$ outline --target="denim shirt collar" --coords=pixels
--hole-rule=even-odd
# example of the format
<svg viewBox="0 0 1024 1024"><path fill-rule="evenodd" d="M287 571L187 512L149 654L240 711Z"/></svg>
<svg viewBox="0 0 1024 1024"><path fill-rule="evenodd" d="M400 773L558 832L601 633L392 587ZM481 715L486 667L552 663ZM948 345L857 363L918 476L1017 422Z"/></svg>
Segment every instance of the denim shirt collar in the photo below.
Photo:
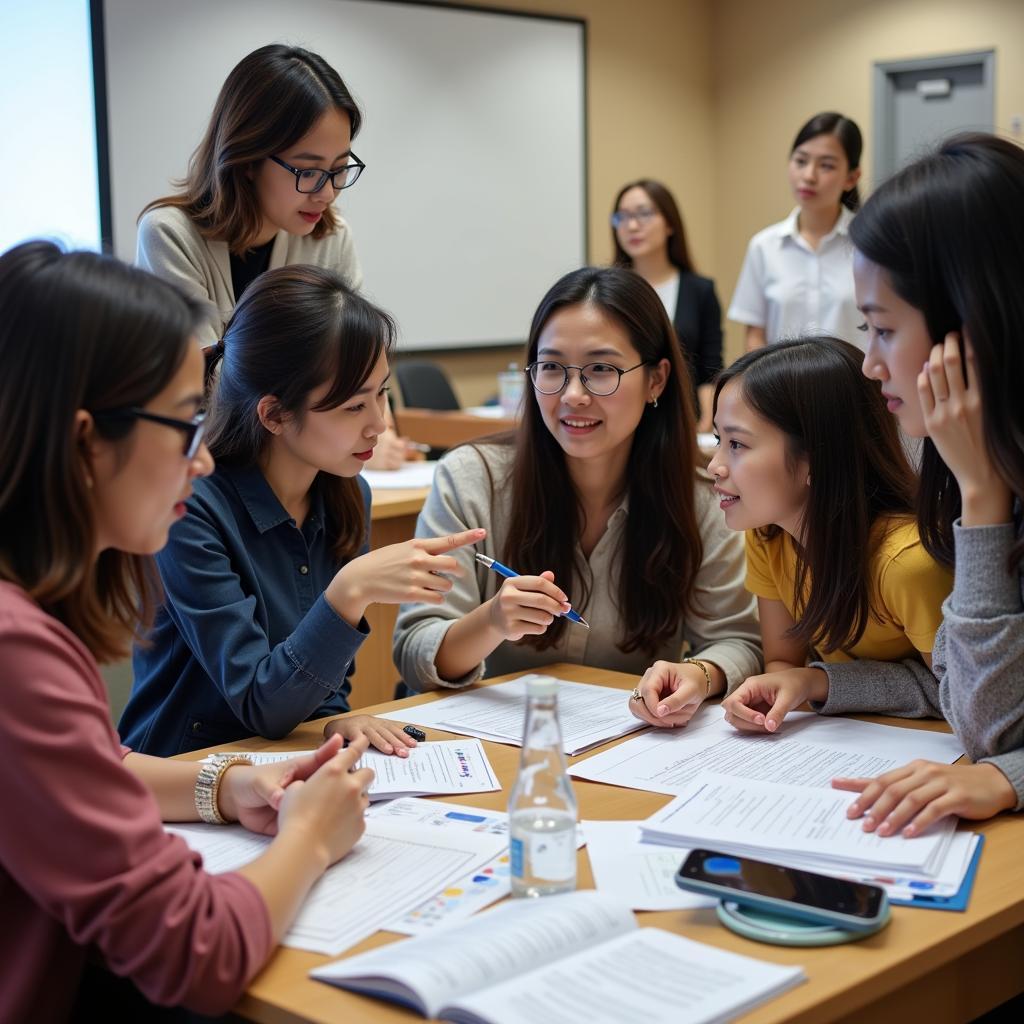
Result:
<svg viewBox="0 0 1024 1024"><path fill-rule="evenodd" d="M216 471L231 482L258 532L263 534L285 523L293 523L293 518L283 506L259 468L255 466L243 467L221 466ZM308 534L314 534L323 528L324 514L323 492L316 479L311 490L310 510L302 530Z"/></svg>

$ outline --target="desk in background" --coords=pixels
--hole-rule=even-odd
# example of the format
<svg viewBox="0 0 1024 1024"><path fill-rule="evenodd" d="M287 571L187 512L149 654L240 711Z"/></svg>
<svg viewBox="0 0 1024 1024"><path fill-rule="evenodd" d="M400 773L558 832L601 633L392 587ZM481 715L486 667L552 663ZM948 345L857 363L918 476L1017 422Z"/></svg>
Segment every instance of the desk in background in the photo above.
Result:
<svg viewBox="0 0 1024 1024"><path fill-rule="evenodd" d="M894 907L892 924L879 934L851 945L814 949L790 949L754 943L724 930L710 909L639 914L641 925L654 925L721 948L777 963L803 965L809 981L741 1017L744 1024L900 1024L925 1019L931 1024L961 1024L1024 991L1024 818L1004 815L987 823L967 825L985 834L986 842L968 911L962 913ZM300 1024L371 1020L377 1024L408 1024L423 1018L392 1004L351 993L308 979L307 970L332 958L281 947L251 986L234 1012L265 1024ZM670 801L668 796L573 780L582 819L643 819ZM519 748L487 742L485 748L505 791L444 799L471 805L503 809L518 766ZM547 671L564 678L617 687L625 700L636 679L628 675L571 665L553 665ZM316 745L323 731L320 724L306 723L280 744L258 739L242 745L255 749L304 749ZM944 730L944 723L873 717L873 721L905 727ZM348 956L396 940L386 933L378 933L347 952ZM585 850L580 852L579 884L582 889L593 885ZM432 693L375 709L379 711L444 698ZM636 984L658 984L655 964L649 974ZM431 731L432 739L448 735Z"/></svg>
<svg viewBox="0 0 1024 1024"><path fill-rule="evenodd" d="M441 411L412 408L401 408L395 411L400 434L412 440L428 445L432 448L444 449L488 435L504 432L515 428L517 421L514 417L477 415L467 411Z"/></svg>

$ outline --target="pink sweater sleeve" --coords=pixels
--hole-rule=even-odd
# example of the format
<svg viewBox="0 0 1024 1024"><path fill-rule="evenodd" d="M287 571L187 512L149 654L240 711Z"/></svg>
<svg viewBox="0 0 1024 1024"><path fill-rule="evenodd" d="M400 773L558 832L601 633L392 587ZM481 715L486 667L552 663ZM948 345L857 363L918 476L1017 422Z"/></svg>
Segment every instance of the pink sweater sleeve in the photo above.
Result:
<svg viewBox="0 0 1024 1024"><path fill-rule="evenodd" d="M213 1015L230 1009L272 950L272 934L267 909L258 891L239 874L209 875L183 841L164 832L152 794L122 764L123 751L110 722L103 685L91 655L67 629L25 601L23 610L6 601L0 609L0 685L5 707L0 719L0 763L5 764L5 780L0 792L0 819L18 826L0 828L0 869L45 915L59 922L76 945L96 944L112 972L129 977L152 1002L179 1005ZM46 964L24 963L28 972L41 971Z"/></svg>

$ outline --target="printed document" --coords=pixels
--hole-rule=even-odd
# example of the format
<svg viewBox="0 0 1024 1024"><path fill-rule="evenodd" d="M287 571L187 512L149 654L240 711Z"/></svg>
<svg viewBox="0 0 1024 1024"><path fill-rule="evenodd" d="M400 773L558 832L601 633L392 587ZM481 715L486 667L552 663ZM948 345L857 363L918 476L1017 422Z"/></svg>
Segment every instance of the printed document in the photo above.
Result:
<svg viewBox="0 0 1024 1024"><path fill-rule="evenodd" d="M535 677L527 675L511 681L451 694L436 702L383 713L379 717L400 721L513 745L521 745L526 707L526 680ZM573 755L614 738L645 728L645 723L633 716L628 707L629 691L557 679L559 717L565 754Z"/></svg>

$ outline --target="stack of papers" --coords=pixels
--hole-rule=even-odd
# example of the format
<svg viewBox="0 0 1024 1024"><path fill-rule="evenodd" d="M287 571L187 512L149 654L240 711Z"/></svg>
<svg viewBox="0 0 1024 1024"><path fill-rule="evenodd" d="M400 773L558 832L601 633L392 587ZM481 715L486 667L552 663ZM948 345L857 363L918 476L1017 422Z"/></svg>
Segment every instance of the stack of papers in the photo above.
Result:
<svg viewBox="0 0 1024 1024"><path fill-rule="evenodd" d="M372 490L429 488L432 484L437 461L412 461L404 463L399 469L389 471L364 469L361 474Z"/></svg>
<svg viewBox="0 0 1024 1024"><path fill-rule="evenodd" d="M375 777L368 791L371 802L405 796L439 795L499 791L501 787L480 742L473 739L454 741L434 741L411 748L407 758L368 749L355 767L368 767L374 770ZM207 761L243 752L256 764L274 763L313 752L305 751L270 752L230 751L207 756Z"/></svg>
<svg viewBox="0 0 1024 1024"><path fill-rule="evenodd" d="M537 676L527 675L511 681L452 694L437 702L384 713L380 717L519 746L522 740L526 707L526 681ZM645 723L633 716L628 707L629 691L556 679L558 683L558 709L565 754L574 755L597 745L646 727Z"/></svg>
<svg viewBox="0 0 1024 1024"><path fill-rule="evenodd" d="M756 858L768 853L783 858L788 865L792 856L799 857L803 865L889 871L914 871L930 877L939 873L948 854L957 819L945 818L922 835L908 840L899 836L885 837L863 831L863 821L847 819L846 810L856 795L836 790L760 782L707 773L686 786L682 794L642 824L643 840L689 848L700 847Z"/></svg>

